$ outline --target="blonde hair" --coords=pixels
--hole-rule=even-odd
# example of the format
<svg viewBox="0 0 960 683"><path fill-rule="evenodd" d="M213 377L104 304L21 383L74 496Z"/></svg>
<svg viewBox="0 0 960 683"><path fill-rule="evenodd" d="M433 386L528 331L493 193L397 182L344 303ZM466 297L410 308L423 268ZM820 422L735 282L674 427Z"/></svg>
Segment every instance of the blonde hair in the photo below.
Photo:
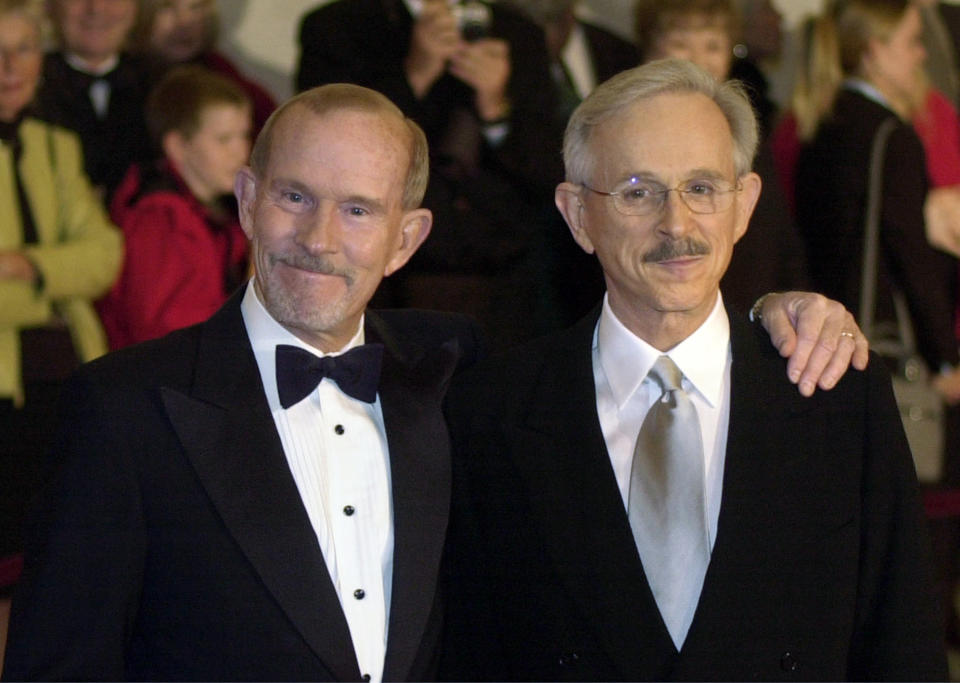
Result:
<svg viewBox="0 0 960 683"><path fill-rule="evenodd" d="M425 193L429 177L429 154L426 136L418 124L404 115L396 105L379 92L353 84L335 83L312 88L288 100L271 114L253 145L250 158L250 166L255 176L262 179L268 166L274 132L277 122L292 108L302 106L318 116L334 111L351 110L375 114L395 119L403 125L409 134L409 166L402 195L402 209L409 210L419 207Z"/></svg>
<svg viewBox="0 0 960 683"><path fill-rule="evenodd" d="M791 105L797 119L800 138L805 141L812 138L820 121L828 114L844 78L859 75L863 58L872 40L887 41L902 20L910 5L910 0L835 0L830 3L821 16L808 25L809 37L795 88L791 98Z"/></svg>
<svg viewBox="0 0 960 683"><path fill-rule="evenodd" d="M802 27L802 45L796 81L790 100L791 109L796 119L799 138L804 141L812 140L820 121L831 109L837 92L843 79L832 20L825 16L807 18Z"/></svg>

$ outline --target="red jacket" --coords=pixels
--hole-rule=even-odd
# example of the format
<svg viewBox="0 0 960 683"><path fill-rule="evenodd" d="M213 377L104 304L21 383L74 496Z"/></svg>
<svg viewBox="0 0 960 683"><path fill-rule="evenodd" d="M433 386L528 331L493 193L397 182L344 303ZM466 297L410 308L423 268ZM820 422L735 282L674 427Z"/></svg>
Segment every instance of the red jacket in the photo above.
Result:
<svg viewBox="0 0 960 683"><path fill-rule="evenodd" d="M191 194L175 171L166 163L142 173L140 167L133 166L119 187L111 204L111 217L122 230L125 240L125 259L122 273L112 289L97 305L112 350L161 336L173 330L203 321L219 308L242 279L246 266L247 242L232 208L226 217L217 217Z"/></svg>

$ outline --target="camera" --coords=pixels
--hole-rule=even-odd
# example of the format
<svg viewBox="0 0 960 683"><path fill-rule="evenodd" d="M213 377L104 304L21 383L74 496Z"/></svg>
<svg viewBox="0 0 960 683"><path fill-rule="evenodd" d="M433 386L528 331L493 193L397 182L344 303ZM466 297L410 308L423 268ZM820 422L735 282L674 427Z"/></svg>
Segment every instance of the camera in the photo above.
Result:
<svg viewBox="0 0 960 683"><path fill-rule="evenodd" d="M492 13L490 7L483 3L475 0L463 0L451 8L457 22L461 35L465 41L471 42L487 36L492 22Z"/></svg>

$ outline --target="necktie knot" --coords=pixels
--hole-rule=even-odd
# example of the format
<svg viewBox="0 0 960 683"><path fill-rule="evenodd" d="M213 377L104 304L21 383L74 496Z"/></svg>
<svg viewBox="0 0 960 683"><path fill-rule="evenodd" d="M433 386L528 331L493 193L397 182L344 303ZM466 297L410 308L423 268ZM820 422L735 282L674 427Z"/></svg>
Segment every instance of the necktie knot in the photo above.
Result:
<svg viewBox="0 0 960 683"><path fill-rule="evenodd" d="M657 360L649 372L649 376L660 386L662 391L666 394L681 389L682 383L682 373L676 364L667 355L662 355Z"/></svg>
<svg viewBox="0 0 960 683"><path fill-rule="evenodd" d="M354 348L341 355L319 357L301 348L290 345L277 345L276 350L276 373L278 390L281 406L286 409L299 402L313 391L325 377L334 381L342 392L355 399L370 403L375 401L381 371L383 344L366 344Z"/></svg>

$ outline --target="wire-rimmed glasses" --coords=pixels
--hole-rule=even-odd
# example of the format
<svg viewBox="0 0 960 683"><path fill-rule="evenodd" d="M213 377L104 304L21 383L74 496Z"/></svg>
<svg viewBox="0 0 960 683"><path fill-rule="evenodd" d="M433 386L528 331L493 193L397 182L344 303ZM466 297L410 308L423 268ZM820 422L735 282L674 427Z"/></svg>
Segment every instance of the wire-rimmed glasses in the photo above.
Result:
<svg viewBox="0 0 960 683"><path fill-rule="evenodd" d="M725 211L732 205L734 194L742 189L741 183L732 184L722 179L690 179L673 188L668 188L657 182L633 176L612 191L601 191L581 182L581 185L592 192L613 199L615 209L622 214L632 216L645 216L659 213L664 207L668 193L672 191L676 192L686 207L695 214L711 214Z"/></svg>

